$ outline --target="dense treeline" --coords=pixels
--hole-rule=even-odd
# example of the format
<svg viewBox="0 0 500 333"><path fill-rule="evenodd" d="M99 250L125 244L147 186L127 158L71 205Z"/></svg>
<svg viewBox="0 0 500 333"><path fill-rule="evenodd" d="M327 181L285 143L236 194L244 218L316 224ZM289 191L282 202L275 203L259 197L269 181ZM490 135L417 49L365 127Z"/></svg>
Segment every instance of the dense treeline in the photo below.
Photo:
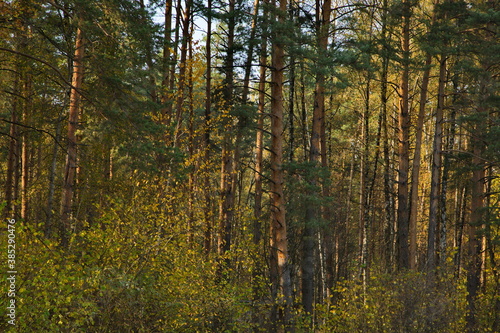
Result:
<svg viewBox="0 0 500 333"><path fill-rule="evenodd" d="M0 2L0 30L1 203L3 221L16 220L16 329L20 332L247 332L301 331L336 332L492 332L500 331L500 188L499 4L497 0L467 2L460 0L411 1L407 0L316 1L272 0L159 0L47 1L19 0ZM7 319L9 298L2 297L0 328L15 331ZM2 249L7 263L8 228L2 227Z"/></svg>

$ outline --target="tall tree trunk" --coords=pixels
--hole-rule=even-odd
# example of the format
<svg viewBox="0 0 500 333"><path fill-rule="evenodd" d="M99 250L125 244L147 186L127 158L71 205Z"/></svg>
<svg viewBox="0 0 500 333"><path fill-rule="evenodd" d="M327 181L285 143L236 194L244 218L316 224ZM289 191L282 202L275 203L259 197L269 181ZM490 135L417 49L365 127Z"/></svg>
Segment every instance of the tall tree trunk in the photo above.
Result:
<svg viewBox="0 0 500 333"><path fill-rule="evenodd" d="M445 221L438 221L439 217L439 209L441 177L442 155L443 118L445 96L446 72L446 63L447 59L445 55L441 55L440 62L439 80L438 89L438 101L436 111L436 119L433 146L433 154L431 174L430 204L429 213L428 241L427 254L427 269L430 271L434 270L436 266L436 239L438 222L443 223Z"/></svg>
<svg viewBox="0 0 500 333"><path fill-rule="evenodd" d="M459 196L457 205L456 210L456 215L457 223L455 233L455 242L456 252L454 260L455 266L455 275L457 279L459 278L462 270L463 244L463 240L464 230L466 222L466 213L468 192L467 190L468 186L464 185L457 189L457 196Z"/></svg>
<svg viewBox="0 0 500 333"><path fill-rule="evenodd" d="M278 331L284 331L291 319L290 313L290 309L292 305L292 296L290 272L290 268L288 262L288 252L287 225L285 217L285 203L283 187L284 185L283 164L283 122L284 104L283 91L285 63L284 46L278 38L273 38L272 54L271 100L271 158L270 162L271 176L271 264L275 266L275 271L277 275L273 280L274 288L278 294L277 303L279 307L278 327ZM283 25L287 6L287 0L280 0L274 20L278 20L276 24ZM273 36L276 36L277 31L273 31Z"/></svg>
<svg viewBox="0 0 500 333"><path fill-rule="evenodd" d="M487 72L488 64L482 63L482 69L484 74L479 78L479 87L477 103L476 119L471 132L472 164L472 172L470 220L468 228L468 236L467 277L466 290L467 288L467 309L466 324L467 332L471 333L478 331L477 305L478 297L481 284L482 260L483 245L481 232L485 221L485 160L482 158L485 148L484 136L487 131L487 127L488 111L485 105L487 100L491 97L488 85L489 78Z"/></svg>
<svg viewBox="0 0 500 333"><path fill-rule="evenodd" d="M206 47L206 71L205 94L205 103L204 126L203 142L205 167L204 174L204 195L205 199L204 206L204 218L205 222L204 239L204 250L207 255L211 251L212 227L211 196L210 175L209 169L210 163L210 150L211 106L212 102L211 91L212 72L211 63L212 56L211 52L212 22L212 0L208 0L207 6L207 24Z"/></svg>
<svg viewBox="0 0 500 333"><path fill-rule="evenodd" d="M17 166L18 154L17 155L19 139L18 140L17 126L19 101L16 95L14 96L11 114L9 134L9 147L7 161L7 171L5 185L5 197L6 205L4 211L4 218L13 218L12 214L14 211L14 204L15 170ZM17 74L14 83L14 91L18 91L19 79Z"/></svg>
<svg viewBox="0 0 500 333"><path fill-rule="evenodd" d="M418 212L419 190L420 176L421 156L422 144L423 126L425 117L425 113L427 101L428 89L431 65L432 59L430 54L427 54L422 79L419 106L419 111L417 119L415 145L411 177L412 181L411 184L410 219L409 225L410 231L409 247L410 255L410 269L417 269L417 224Z"/></svg>
<svg viewBox="0 0 500 333"><path fill-rule="evenodd" d="M454 147L456 131L456 114L457 108L453 107L451 110L450 121L450 128L448 133L443 162L442 180L440 200L440 207L441 223L439 243L439 251L440 255L439 259L439 263L442 267L446 263L447 257L447 228L448 230L447 221L447 210L446 201L448 190L448 182L451 164L450 159L450 152ZM453 97L454 100L452 105L456 106L455 97Z"/></svg>
<svg viewBox="0 0 500 333"><path fill-rule="evenodd" d="M409 134L410 126L409 103L409 79L410 45L410 28L411 6L409 0L404 0L402 4L403 17L402 30L402 73L399 90L400 99L399 104L398 132L399 145L398 150L399 154L398 177L398 195L397 222L398 227L397 231L398 235L398 265L399 269L405 269L409 268L409 221L408 198L408 183L409 161Z"/></svg>
<svg viewBox="0 0 500 333"><path fill-rule="evenodd" d="M194 99L193 66L190 66L188 70L187 87L188 91L189 117L188 123L189 133L188 151L190 160L194 160L196 141L196 136L194 126L195 119L194 110ZM188 242L191 247L193 246L194 234L193 226L195 221L194 212L195 194L197 191L195 180L195 173L199 170L199 165L194 161L195 167L189 172L188 185L189 198L188 201ZM193 62L193 50L192 43L189 43L189 47L188 52L189 62ZM192 25L191 30L191 36L193 33L194 27Z"/></svg>
<svg viewBox="0 0 500 333"><path fill-rule="evenodd" d="M302 301L304 309L307 313L312 313L313 309L315 279L315 237L316 229L314 226L318 217L319 207L311 202L307 206L306 211L303 238L302 279ZM309 161L317 168L321 168L321 131L324 120L325 98L325 76L319 71L316 75L315 95L311 132ZM330 18L331 14L331 0L326 0L321 8L318 0L316 3L317 19L317 32L318 54L320 58L319 62L322 63L326 53L328 44ZM319 183L317 176L313 176L310 183L312 188L318 187ZM313 190L313 192L308 195L313 196L321 195L320 191Z"/></svg>
<svg viewBox="0 0 500 333"><path fill-rule="evenodd" d="M369 205L370 199L368 179L369 173L369 130L370 116L371 74L369 69L366 74L366 85L364 91L364 106L361 121L361 148L360 173L360 196L359 219L359 274L364 289L366 288L368 273L369 257L369 249L370 213L370 209ZM373 20L373 10L370 19L370 28L369 39L372 40ZM370 56L367 63L371 64L371 58Z"/></svg>
<svg viewBox="0 0 500 333"><path fill-rule="evenodd" d="M61 245L67 248L69 241L69 232L71 227L73 196L75 176L77 165L77 139L76 132L78 128L81 96L80 92L82 85L84 70L83 60L84 56L84 39L82 30L78 26L77 31L75 45L75 52L73 60L72 86L70 93L70 100L67 139L67 154L62 195L61 210L61 219L59 228Z"/></svg>
<svg viewBox="0 0 500 333"><path fill-rule="evenodd" d="M382 57L381 88L380 96L381 100L381 118L383 134L382 136L383 144L384 170L384 200L385 204L384 208L385 212L384 241L384 246L385 260L387 267L387 271L391 271L393 266L394 258L393 243L394 245L394 204L392 178L391 160L389 142L389 128L387 119L388 97L388 79L389 59L388 48L384 45ZM382 40L385 41L387 36L387 27L388 5L387 0L383 0L382 27Z"/></svg>
<svg viewBox="0 0 500 333"><path fill-rule="evenodd" d="M175 86L176 78L176 70L179 50L178 49L180 37L180 33L181 23L182 15L181 4L182 0L178 0L176 7L176 15L174 36L174 40L171 46L170 59L168 68L169 72L168 77L168 87L166 87L166 95L164 95L164 100L166 101L165 110L163 111L164 117L164 122L167 126L171 126L171 123L173 115L173 109L175 102L166 100L174 90ZM171 133L169 128L166 138L169 145L171 140ZM171 97L172 100L175 98ZM180 85L180 82L177 84Z"/></svg>
<svg viewBox="0 0 500 333"><path fill-rule="evenodd" d="M326 298L330 298L332 290L334 286L334 248L339 246L338 244L334 244L334 237L340 226L332 220L332 208L328 205L324 205L322 211L322 217L326 224L326 228L324 228L324 243L323 245L325 261L324 263L325 277L323 290L325 291L324 296ZM328 179L330 179L331 174L329 170L327 138L327 131L326 120L327 108L324 104L323 111L323 116L321 124L320 134L321 158L321 163L323 170L327 171ZM327 181L322 183L322 194L323 198L329 198L331 194L331 187L329 181ZM328 26L332 26L335 22L335 17L331 22L331 1L329 5L330 13L323 13L328 16L324 23ZM331 39L335 39L335 35L333 32ZM326 42L328 46L328 36ZM329 97L333 100L333 95ZM334 25L332 30L335 30Z"/></svg>
<svg viewBox="0 0 500 333"><path fill-rule="evenodd" d="M295 152L295 106L296 84L296 56L293 51L289 56L289 78L288 101L288 106L289 114L288 118L289 124L289 151L288 160L293 163ZM289 2L288 7L288 15L289 19L293 22L294 18L297 14L297 7L293 2Z"/></svg>
<svg viewBox="0 0 500 333"><path fill-rule="evenodd" d="M219 210L219 224L218 253L221 257L230 249L231 243L231 231L234 218L235 186L236 181L235 176L234 156L235 150L233 139L233 120L232 113L234 105L234 59L235 9L235 0L230 0L228 11L227 46L227 52L224 67L225 76L224 81L224 112L228 117L227 123L224 123L221 162L221 173L220 190L221 194Z"/></svg>
<svg viewBox="0 0 500 333"><path fill-rule="evenodd" d="M149 74L149 85L150 83L149 92L149 96L153 102L158 102L158 94L156 88L156 81L154 73L153 75L154 69L153 56L152 52L153 48L151 39L146 36L145 47L145 58L146 64L148 68ZM140 7L142 11L140 15L139 22L145 26L147 23L147 11L146 6L144 0L139 0Z"/></svg>
<svg viewBox="0 0 500 333"><path fill-rule="evenodd" d="M262 175L263 171L264 132L263 129L264 125L266 77L267 57L267 32L262 35L262 42L259 59L260 67L258 91L258 101L257 122L255 148L255 170L254 174L255 182L254 207L254 220L252 228L252 238L254 247L254 258L252 275L253 301L254 303L252 315L252 321L256 325L255 330L257 333L262 319L256 304L261 298L260 294L261 290L260 282L263 275L261 254L260 250L262 241L262 208L263 186L263 179ZM267 24L267 10L264 8L263 17L263 22Z"/></svg>
<svg viewBox="0 0 500 333"><path fill-rule="evenodd" d="M295 88L296 84L295 73L296 72L295 55L290 55L290 75L288 103L289 111L289 154L288 158L291 163L294 159L295 141L295 97Z"/></svg>
<svg viewBox="0 0 500 333"><path fill-rule="evenodd" d="M170 76L172 73L170 72L172 49L171 51L172 45L171 39L172 27L172 8L173 0L166 0L165 5L165 23L164 32L163 55L163 68L162 66L163 75L161 96L160 100L162 104L162 110L161 121L165 124L167 124L167 119L171 116L166 114L168 113L170 104L170 112L171 110L171 103L169 100L171 91L169 89ZM211 31L207 29L207 39Z"/></svg>
<svg viewBox="0 0 500 333"><path fill-rule="evenodd" d="M49 173L49 186L47 198L46 218L45 223L44 230L44 234L46 238L51 238L53 230L54 201L55 189L55 181L57 169L57 159L59 147L59 143L61 136L63 115L61 114L57 121L54 145L52 149L52 156L51 165Z"/></svg>
<svg viewBox="0 0 500 333"><path fill-rule="evenodd" d="M23 131L21 153L21 164L22 168L21 173L21 209L20 216L25 222L28 218L28 205L29 199L28 195L29 185L29 176L30 170L29 151L30 147L29 143L30 139L27 129ZM33 107L32 104L32 80L31 75L26 73L24 77L23 98L24 101L23 106L22 120L24 125L29 126L31 121L30 114Z"/></svg>
<svg viewBox="0 0 500 333"><path fill-rule="evenodd" d="M250 35L249 46L246 59L245 66L245 71L243 85L242 100L245 105L248 101L248 98L250 86L250 78L253 58L254 48L256 44L255 38L259 11L260 5L260 0L254 0L254 9L252 17L251 30Z"/></svg>
<svg viewBox="0 0 500 333"><path fill-rule="evenodd" d="M483 221L484 195L484 179L485 173L481 156L484 148L482 140L479 136L482 131L476 130L472 139L472 143L473 161L474 169L472 173L472 192L470 221L468 231L468 239L467 274L467 306L468 310L466 320L468 333L477 332L477 299L480 287L481 270L482 262L482 244L480 232Z"/></svg>
<svg viewBox="0 0 500 333"><path fill-rule="evenodd" d="M178 89L176 95L177 96L176 101L175 128L173 143L174 148L178 146L181 133L183 108L185 97L185 88L187 81L187 77L186 72L188 64L187 63L188 45L192 40L190 25L192 19L191 14L192 0L187 0L186 3L182 21L182 32L181 53L179 65L179 72Z"/></svg>

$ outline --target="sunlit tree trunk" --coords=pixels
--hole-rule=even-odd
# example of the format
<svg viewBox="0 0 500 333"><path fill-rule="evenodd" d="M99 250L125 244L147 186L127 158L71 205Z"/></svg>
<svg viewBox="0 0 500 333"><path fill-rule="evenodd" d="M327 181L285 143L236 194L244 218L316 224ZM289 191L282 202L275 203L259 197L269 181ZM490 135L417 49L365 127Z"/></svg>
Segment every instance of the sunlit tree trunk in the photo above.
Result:
<svg viewBox="0 0 500 333"><path fill-rule="evenodd" d="M393 243L394 245L394 206L393 185L389 139L388 110L388 87L389 83L388 79L389 63L389 59L388 48L384 44L382 58L381 79L381 90L380 94L381 104L382 140L383 148L384 168L383 172L384 176L384 209L385 213L384 230L384 236L383 238L386 267L387 271L391 271L393 266L394 258ZM387 0L383 0L382 25L382 40L385 41L387 37L387 27L388 5Z"/></svg>
<svg viewBox="0 0 500 333"><path fill-rule="evenodd" d="M276 266L275 271L277 275L273 278L273 282L279 308L278 315L278 331L283 331L290 321L290 308L292 304L292 297L290 273L290 269L288 261L288 252L287 225L285 217L285 201L283 188L284 184L283 165L283 122L284 104L283 91L285 62L284 45L277 38L273 38L272 50L271 79L271 156L270 164L271 176L271 265ZM281 0L274 19L278 21L275 24L283 25L286 13L287 5L287 0ZM276 37L276 31L274 31L272 36Z"/></svg>
<svg viewBox="0 0 500 333"><path fill-rule="evenodd" d="M430 53L426 57L422 79L419 106L419 111L417 119L414 154L411 177L412 181L411 184L410 219L409 225L410 231L410 237L409 242L410 248L410 269L417 269L417 223L418 213L419 191L420 177L421 155L422 145L423 125L424 123L427 100L430 70L432 59Z"/></svg>
<svg viewBox="0 0 500 333"><path fill-rule="evenodd" d="M82 29L78 27L76 36L74 57L73 62L72 85L70 93L70 100L68 126L67 139L67 153L66 164L64 174L64 180L61 207L61 216L59 229L60 235L60 242L63 247L67 247L69 240L69 233L71 226L73 197L74 185L77 163L77 138L76 134L78 127L81 97L80 92L84 74L84 67L83 63L84 53L84 39Z"/></svg>
<svg viewBox="0 0 500 333"><path fill-rule="evenodd" d="M438 101L436 111L436 119L433 146L433 154L431 174L430 202L429 215L428 239L427 256L427 270L433 270L436 266L436 250L437 231L439 215L440 188L441 186L442 149L443 123L443 117L445 96L446 72L446 61L447 59L445 55L441 55L440 61L440 65L438 89ZM445 221L440 221L440 223L445 223Z"/></svg>

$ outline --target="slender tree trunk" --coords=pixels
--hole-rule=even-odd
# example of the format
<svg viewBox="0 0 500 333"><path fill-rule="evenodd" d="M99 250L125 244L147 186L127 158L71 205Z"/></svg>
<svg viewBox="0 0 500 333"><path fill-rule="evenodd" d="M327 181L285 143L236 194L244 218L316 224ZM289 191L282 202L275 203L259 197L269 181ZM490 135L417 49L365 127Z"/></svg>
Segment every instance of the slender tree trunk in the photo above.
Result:
<svg viewBox="0 0 500 333"><path fill-rule="evenodd" d="M334 286L334 248L339 246L338 244L334 244L334 237L339 228L338 224L332 220L332 210L329 204L322 206L322 215L323 219L326 223L326 226L323 231L324 233L324 242L323 246L325 259L324 266L325 273L325 278L323 290L325 291L324 296L325 298L330 298L332 290ZM321 124L320 135L321 157L321 163L323 170L327 172L328 180L330 180L331 175L329 167L328 158L327 135L326 116L328 108L324 104L323 111L323 116ZM322 194L323 198L329 198L331 195L331 186L329 181L327 181L322 183ZM325 24L330 26L332 25L330 17L325 18ZM331 1L329 7L331 9ZM328 37L326 41L328 45ZM331 37L334 38L335 34ZM330 15L332 14L330 9Z"/></svg>
<svg viewBox="0 0 500 333"><path fill-rule="evenodd" d="M253 231L253 236L254 244L257 245L260 243L262 236L261 222L262 214L262 203L263 189L262 191L263 158L264 144L263 139L264 133L263 129L264 125L265 101L267 54L267 35L264 34L262 42L259 60L260 65L258 99L258 111L256 135L255 150L255 192L254 213L255 221ZM267 22L267 10L263 12L264 22Z"/></svg>
<svg viewBox="0 0 500 333"><path fill-rule="evenodd" d="M145 55L146 65L148 66L149 76L149 85L150 83L149 92L149 96L153 102L158 102L158 94L156 88L156 81L155 77L153 73L154 69L153 56L152 52L153 48L151 44L151 39L147 38L145 42ZM142 10L139 20L140 24L147 25L147 11L144 0L139 0L140 7Z"/></svg>
<svg viewBox="0 0 500 333"><path fill-rule="evenodd" d="M445 223L442 221L438 221L439 217L439 209L441 177L442 155L443 118L445 96L446 72L446 61L447 59L445 55L441 55L440 64L440 69L438 89L438 101L436 111L436 119L433 146L433 155L431 175L430 203L429 214L428 242L427 253L427 269L430 271L435 270L437 261L436 256L436 239L438 222Z"/></svg>
<svg viewBox="0 0 500 333"><path fill-rule="evenodd" d="M22 138L21 157L21 207L20 216L25 222L28 218L28 208L29 196L28 198L30 165L29 158L29 151L30 147L29 143L29 134L26 128L23 132ZM25 74L23 80L24 82L22 91L23 97L23 105L22 120L23 124L28 126L31 120L30 115L32 108L32 99L31 74Z"/></svg>
<svg viewBox="0 0 500 333"><path fill-rule="evenodd" d="M67 140L68 140L67 156L64 177L64 181L62 194L60 230L60 242L63 247L67 247L69 242L69 234L71 226L74 185L77 163L77 138L76 133L78 126L81 99L80 90L82 86L84 71L83 59L84 57L84 39L82 30L78 27L77 31L75 45L75 52L73 60L73 64L72 85L70 95L70 101Z"/></svg>
<svg viewBox="0 0 500 333"><path fill-rule="evenodd" d="M248 101L248 99L250 84L250 78L252 66L253 57L254 49L256 43L255 39L258 16L260 5L260 0L254 0L254 9L252 17L251 30L250 35L249 46L247 54L247 58L245 64L245 71L243 85L242 100L245 105Z"/></svg>
<svg viewBox="0 0 500 333"><path fill-rule="evenodd" d="M259 93L258 112L256 136L255 155L255 190L254 215L256 223L254 226L254 243L260 242L261 236L261 230L260 221L262 214L262 197L263 193L262 188L263 158L263 143L264 109L265 91L260 89L265 89L265 71L266 73L265 65L262 65L260 72L261 78L259 83ZM261 58L261 60L266 60Z"/></svg>
<svg viewBox="0 0 500 333"><path fill-rule="evenodd" d="M314 226L318 217L319 207L311 202L307 204L303 237L302 279L302 301L304 309L307 313L312 313L313 309L315 280L315 238L316 228ZM321 131L324 120L325 98L325 79L323 73L319 72L316 75L315 95L311 132L309 161L317 168L321 167ZM318 45L320 64L327 51L329 32L329 27L331 11L331 0L326 0L321 8L318 1L316 1ZM318 186L319 180L317 176L313 176L310 184L313 188ZM321 195L321 192L314 190L308 195L312 196Z"/></svg>
<svg viewBox="0 0 500 333"><path fill-rule="evenodd" d="M300 137L302 141L303 150L303 160L308 160L308 143L309 145L308 139L309 135L308 134L308 128L307 121L308 117L306 104L306 89L305 66L304 62L300 62L300 90L299 94L300 100L300 108L301 130L301 135Z"/></svg>
<svg viewBox="0 0 500 333"><path fill-rule="evenodd" d="M334 237L332 225L331 208L327 203L321 207L322 220L326 223L325 228L322 229L318 235L318 253L321 255L319 259L321 264L320 271L322 277L318 284L322 287L318 289L322 292L318 292L319 296L317 303L321 302L329 296L334 283L333 280L333 235ZM320 157L322 170L326 173L324 177L329 177L321 182L322 198L330 198L330 183L329 185L330 174L328 166L328 157L326 116L327 110L325 97L323 97L322 117L320 124ZM323 8L322 26L320 47L325 53L328 49L328 44L329 38L333 38L330 34L330 28L332 25L331 17L332 13L332 1L324 1ZM326 78L323 83L326 85Z"/></svg>
<svg viewBox="0 0 500 333"><path fill-rule="evenodd" d="M19 102L16 95L12 103L11 120L9 134L9 147L7 161L7 170L5 186L5 196L6 206L4 210L4 218L13 218L12 214L14 211L14 192L15 170L17 166L17 161L18 157L17 153L18 149L18 142L17 125L16 125L18 116L17 115ZM16 74L14 82L14 91L16 91L19 84L19 79Z"/></svg>
<svg viewBox="0 0 500 333"><path fill-rule="evenodd" d="M288 118L289 122L289 154L288 158L290 162L293 162L295 153L295 145L296 147L295 138L295 107L296 85L296 56L293 51L289 56L289 79L288 100L288 104L289 114ZM289 2L288 9L288 15L289 19L293 22L297 10L294 2Z"/></svg>
<svg viewBox="0 0 500 333"><path fill-rule="evenodd" d="M254 218L252 234L252 238L254 246L254 259L252 275L253 301L254 303L252 315L252 320L255 325L255 331L259 332L259 325L262 321L261 315L256 304L261 298L261 287L260 282L263 275L261 252L260 252L262 240L262 208L263 186L263 167L264 133L263 129L264 125L265 101L267 54L267 34L264 32L259 59L260 67L258 93L258 104L257 123L255 147L255 173ZM267 22L267 9L263 14L263 21Z"/></svg>
<svg viewBox="0 0 500 333"><path fill-rule="evenodd" d="M183 108L185 99L185 88L187 81L187 74L186 76L187 64L188 45L192 40L190 25L191 21L191 12L192 0L187 0L185 9L183 14L182 27L182 32L181 53L179 67L179 78L176 102L175 129L173 143L174 148L178 146L181 132Z"/></svg>
<svg viewBox="0 0 500 333"><path fill-rule="evenodd" d="M455 266L455 275L457 279L460 278L462 268L463 238L464 230L466 222L466 216L465 212L467 205L467 197L468 195L467 190L467 186L463 186L457 190L458 193L456 194L460 196L460 198L456 208L456 216L457 222L455 234L455 242L456 252L454 260Z"/></svg>
<svg viewBox="0 0 500 333"><path fill-rule="evenodd" d="M207 24L206 47L206 71L205 94L205 104L204 125L203 146L205 150L204 157L205 165L204 176L204 194L205 198L204 207L204 218L205 222L204 239L204 250L207 255L211 251L212 228L211 197L210 174L210 150L211 107L212 99L211 94L212 86L211 88L212 74L211 62L212 56L211 52L212 22L212 0L208 0L207 6Z"/></svg>
<svg viewBox="0 0 500 333"><path fill-rule="evenodd" d="M188 70L187 88L188 90L189 116L188 126L189 130L189 140L188 147L189 157L192 161L194 159L196 142L196 136L194 128L195 117L194 112L193 66L190 66ZM188 189L189 193L188 206L188 242L190 246L193 246L194 236L194 232L193 228L195 220L194 213L195 194L197 191L195 179L195 174L199 168L199 166L195 161L195 167L190 171L188 181ZM189 48L188 52L189 62L193 62L193 50L192 43L189 43ZM191 25L191 36L193 33L194 27Z"/></svg>
<svg viewBox="0 0 500 333"><path fill-rule="evenodd" d="M273 283L279 294L277 301L279 305L278 331L284 331L291 319L290 312L290 308L292 305L292 296L290 270L288 259L287 225L285 217L285 203L283 187L284 185L283 164L283 121L284 105L283 90L285 62L284 46L277 38L273 38L272 54L271 100L271 159L270 163L271 173L271 246L272 252L271 264L276 267L277 279ZM287 6L287 0L281 0L277 9L276 19L278 24L283 25ZM272 32L275 37L277 32Z"/></svg>
<svg viewBox="0 0 500 333"><path fill-rule="evenodd" d="M175 87L176 77L175 73L176 71L178 56L178 48L180 37L181 19L182 15L181 4L182 0L178 0L176 7L176 17L175 24L174 41L171 45L172 50L170 53L169 71L168 78L169 79L167 91L167 95L164 96L166 102L169 94L173 92ZM171 123L173 115L173 111L174 103L171 101L167 101L164 112L165 118L164 122L167 126L171 126ZM168 130L167 143L170 144L171 136L170 130ZM180 86L180 81L177 85ZM171 97L172 101L175 98Z"/></svg>
<svg viewBox="0 0 500 333"><path fill-rule="evenodd" d="M53 146L52 153L51 167L49 173L49 186L47 198L47 208L45 225L44 230L44 234L46 238L51 238L53 230L54 201L55 189L55 181L57 169L57 158L59 147L59 142L61 137L62 125L62 121L63 119L62 114L57 121L55 137L55 141Z"/></svg>
<svg viewBox="0 0 500 333"><path fill-rule="evenodd" d="M295 142L295 124L294 120L295 116L295 90L296 82L295 77L296 67L295 62L296 60L294 55L290 55L290 71L289 94L288 100L289 114L289 161L293 162L294 158Z"/></svg>
<svg viewBox="0 0 500 333"><path fill-rule="evenodd" d="M232 185L233 183L233 158L229 145L230 137L228 134L224 134L224 140L225 142L222 148L221 171L221 179L220 186L221 196L219 210L219 223L218 246L218 253L221 257L230 249L231 243L231 231L234 214L234 189Z"/></svg>
<svg viewBox="0 0 500 333"><path fill-rule="evenodd" d="M227 46L227 52L224 67L225 74L224 83L224 111L228 117L228 122L224 124L221 163L221 173L220 190L221 194L219 210L219 226L218 249L218 253L221 257L230 249L231 243L231 231L234 220L235 185L236 181L235 176L235 162L234 157L235 149L233 141L234 129L232 113L234 105L234 44L235 22L234 14L235 8L235 0L230 0L228 11Z"/></svg>
<svg viewBox="0 0 500 333"><path fill-rule="evenodd" d="M447 210L446 201L448 190L448 182L450 170L450 156L449 152L452 150L455 143L456 127L456 107L453 107L451 111L450 120L450 126L443 161L442 182L440 199L441 223L439 246L440 259L439 264L444 267L447 257L447 228L448 230L447 221ZM452 105L456 106L455 97L453 97L454 100Z"/></svg>
<svg viewBox="0 0 500 333"><path fill-rule="evenodd" d="M370 98L371 94L371 83L372 75L370 71L366 72L366 85L364 91L364 106L361 121L361 146L360 175L360 190L359 225L359 273L364 290L366 287L369 269L369 265L370 213L370 200L369 169L369 132L370 114L371 102ZM369 39L371 42L373 30L373 11L371 11L370 22ZM368 63L371 64L371 55L368 60ZM374 173L373 183L375 180L376 170ZM376 160L374 165L376 167Z"/></svg>
<svg viewBox="0 0 500 333"><path fill-rule="evenodd" d="M161 96L162 110L161 121L167 125L167 119L171 116L167 114L169 108L167 104L171 105L171 102L169 101L171 92L169 89L170 75L171 75L170 71L172 51L171 33L172 31L172 0L166 0L165 5L165 25L164 32L163 55L163 69L162 67L163 75ZM211 32L209 29L207 32L207 38Z"/></svg>
<svg viewBox="0 0 500 333"><path fill-rule="evenodd" d="M415 144L414 154L411 177L412 181L411 185L410 218L410 269L417 269L417 224L418 212L419 190L420 177L421 155L422 145L423 125L424 123L427 100L430 71L432 59L430 53L426 57L425 65L422 79L419 106L419 111L417 120Z"/></svg>
<svg viewBox="0 0 500 333"><path fill-rule="evenodd" d="M404 0L402 6L403 13L402 34L402 73L399 90L400 99L399 104L398 132L399 146L398 150L399 154L398 179L398 197L397 220L398 227L397 231L398 235L398 265L399 269L405 269L409 268L409 234L408 185L409 161L409 134L410 126L409 103L409 79L410 45L410 28L411 6L409 0Z"/></svg>
<svg viewBox="0 0 500 333"><path fill-rule="evenodd" d="M394 259L393 251L394 237L394 206L392 181L391 162L389 143L389 128L387 120L388 92L388 74L389 60L388 49L384 45L382 59L381 86L381 91L380 95L381 101L381 124L383 132L382 138L383 142L384 170L384 198L385 203L384 207L385 213L384 240L383 242L384 246L385 260L388 270L391 271L390 267L392 267ZM387 0L383 0L382 27L382 40L385 41L387 34L387 25L388 5Z"/></svg>

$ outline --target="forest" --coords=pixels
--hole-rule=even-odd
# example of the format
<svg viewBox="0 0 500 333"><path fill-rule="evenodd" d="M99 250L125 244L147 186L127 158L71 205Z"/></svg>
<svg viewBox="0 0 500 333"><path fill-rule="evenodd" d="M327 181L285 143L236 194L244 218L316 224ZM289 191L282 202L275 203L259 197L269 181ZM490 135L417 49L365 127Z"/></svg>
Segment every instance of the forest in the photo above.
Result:
<svg viewBox="0 0 500 333"><path fill-rule="evenodd" d="M1 271L0 332L12 332L500 332L500 1L496 0L0 0L0 156Z"/></svg>

